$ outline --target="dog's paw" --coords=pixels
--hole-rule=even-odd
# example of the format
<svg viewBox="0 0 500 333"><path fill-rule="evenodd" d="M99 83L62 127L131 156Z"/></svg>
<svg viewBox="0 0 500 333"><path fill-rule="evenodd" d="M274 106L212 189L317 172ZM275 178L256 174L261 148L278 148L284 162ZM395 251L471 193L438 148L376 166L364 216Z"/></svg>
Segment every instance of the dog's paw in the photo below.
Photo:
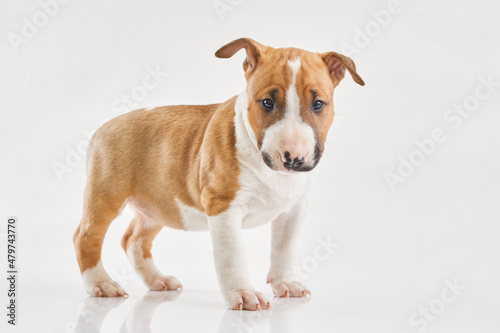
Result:
<svg viewBox="0 0 500 333"><path fill-rule="evenodd" d="M158 275L154 275L144 281L148 288L153 291L179 290L182 290L183 287L179 281L175 277L171 276Z"/></svg>
<svg viewBox="0 0 500 333"><path fill-rule="evenodd" d="M94 268L88 269L83 272L82 277L84 284L85 289L90 296L99 297L119 297L128 296L128 294L124 291L120 285L111 279L104 269L102 264L100 261Z"/></svg>
<svg viewBox="0 0 500 333"><path fill-rule="evenodd" d="M252 290L237 290L224 293L226 301L229 306L232 310L248 310L252 311L261 310L265 310L271 308L271 303L262 293Z"/></svg>
<svg viewBox="0 0 500 333"><path fill-rule="evenodd" d="M268 281L271 285L274 294L278 297L303 297L311 294L310 290L306 287L300 282L295 280L289 280L281 281L272 279L274 280Z"/></svg>
<svg viewBox="0 0 500 333"><path fill-rule="evenodd" d="M114 281L110 280L109 281L97 282L90 285L88 289L90 295L96 297L123 297L128 295L120 285Z"/></svg>

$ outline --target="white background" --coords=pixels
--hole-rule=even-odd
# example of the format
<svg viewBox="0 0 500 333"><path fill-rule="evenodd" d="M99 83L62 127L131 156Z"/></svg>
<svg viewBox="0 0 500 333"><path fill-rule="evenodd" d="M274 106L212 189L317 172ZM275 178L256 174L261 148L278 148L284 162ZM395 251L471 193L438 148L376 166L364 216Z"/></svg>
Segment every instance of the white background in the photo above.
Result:
<svg viewBox="0 0 500 333"><path fill-rule="evenodd" d="M111 226L105 242L102 261L132 296L104 317L105 310L117 303L96 303L103 318L88 320L108 332L118 331L125 319L141 318L129 325L181 332L301 332L314 324L314 331L344 331L416 332L423 326L410 324L409 317L420 308L437 304L446 281L458 280L466 289L425 327L427 332L499 331L500 263L500 211L500 88L498 84L456 128L442 117L455 105L472 100L481 77L500 83L499 3L492 0L461 1L401 0L399 14L392 15L384 28L377 24L372 13L387 9L389 1L227 1L231 9L219 15L212 0L183 1L71 0L16 51L9 39L12 33L22 36L23 16L29 21L42 10L38 1L3 0L0 6L0 136L0 167L1 267L5 268L5 220L10 214L19 217L19 325L8 332L70 332L85 311L84 302L93 304L83 291L71 238L80 218L85 180L84 160L74 159L69 171L58 178L53 165L67 164L68 150L75 150L102 121L116 116L112 106L139 86L151 67L169 74L137 104L141 107L174 104L206 104L224 101L246 88L242 70L243 52L229 60L215 59L214 52L225 43L244 36L275 47L293 46L319 52L344 51L347 44L357 48L350 54L367 86L361 88L348 75L335 92L336 116L309 204L308 220L301 235L298 263L312 262L319 240L331 239L340 246L312 270L306 280L314 295L309 303L277 301L274 312L265 314L236 314L226 311L216 283L209 234L164 230L156 240L153 253L162 270L179 278L186 289L174 303L162 303L162 296L147 294L144 286L132 274L119 242L131 216L127 209ZM254 285L270 294L265 278L269 262L269 225L244 232ZM446 138L410 175L390 189L385 173L397 173L401 155L406 159L418 149L415 140L426 140L437 127L444 131ZM159 306L151 323L147 317L153 313L142 301ZM6 303L6 281L2 277L0 303ZM371 36L361 44L359 30L370 29ZM6 329L6 317L2 309L0 328Z"/></svg>

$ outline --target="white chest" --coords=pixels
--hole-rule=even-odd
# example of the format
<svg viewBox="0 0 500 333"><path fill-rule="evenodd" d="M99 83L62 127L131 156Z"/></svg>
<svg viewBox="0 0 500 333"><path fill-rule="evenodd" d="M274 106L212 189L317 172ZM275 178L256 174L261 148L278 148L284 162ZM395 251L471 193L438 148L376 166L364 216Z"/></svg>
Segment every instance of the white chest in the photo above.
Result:
<svg viewBox="0 0 500 333"><path fill-rule="evenodd" d="M309 175L303 174L297 174L293 175L287 174L281 174L273 171L258 175L249 171L244 171L241 178L242 188L235 201L235 204L243 206L246 213L241 224L243 228L250 228L270 222L280 215L289 211L301 200L305 200L305 195L307 191L309 183Z"/></svg>
<svg viewBox="0 0 500 333"><path fill-rule="evenodd" d="M245 90L237 99L235 107L235 127L237 155L240 162L241 172L239 176L239 180L241 187L232 203L230 208L240 211L234 216L242 216L242 228L250 228L270 222L280 215L291 210L300 200L304 200L311 180L314 176L314 171L302 173L288 173L282 174L269 168L263 163L261 154L256 145L256 140L246 119L247 99ZM206 215L202 212L178 202L186 230L208 230L208 223Z"/></svg>
<svg viewBox="0 0 500 333"><path fill-rule="evenodd" d="M248 170L243 170L240 180L241 184L241 188L238 192L231 206L243 210L243 217L241 222L242 228L252 228L270 222L280 215L289 211L301 200L305 200L305 195L307 191L310 177L302 174L294 175L283 175L273 171L270 175L258 175ZM177 199L177 204L181 213L185 229L189 231L201 231L208 230L208 221L205 213L198 210L192 207L186 206Z"/></svg>

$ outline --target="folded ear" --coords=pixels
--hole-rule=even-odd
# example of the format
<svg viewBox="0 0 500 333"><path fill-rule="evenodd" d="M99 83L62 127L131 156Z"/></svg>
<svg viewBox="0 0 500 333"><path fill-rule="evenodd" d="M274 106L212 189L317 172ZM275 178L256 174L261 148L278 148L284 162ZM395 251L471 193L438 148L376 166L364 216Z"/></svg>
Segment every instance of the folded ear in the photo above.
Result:
<svg viewBox="0 0 500 333"><path fill-rule="evenodd" d="M229 43L223 46L218 50L216 51L215 56L219 58L229 58L233 56L236 52L243 48L245 48L247 56L243 64L243 67L245 71L249 70L253 71L257 65L261 54L266 47L263 45L249 38L240 38Z"/></svg>
<svg viewBox="0 0 500 333"><path fill-rule="evenodd" d="M327 66L331 75L339 82L344 78L345 74L345 68L349 71L354 81L360 85L364 86L365 84L361 77L357 74L355 65L353 61L348 57L342 55L335 52L327 52L320 55Z"/></svg>

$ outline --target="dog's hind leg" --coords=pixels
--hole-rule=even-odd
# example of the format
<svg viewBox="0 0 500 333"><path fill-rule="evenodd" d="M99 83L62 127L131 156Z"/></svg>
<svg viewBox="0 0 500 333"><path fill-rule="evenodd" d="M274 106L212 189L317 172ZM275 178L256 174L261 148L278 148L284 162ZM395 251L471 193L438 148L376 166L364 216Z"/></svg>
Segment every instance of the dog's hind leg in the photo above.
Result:
<svg viewBox="0 0 500 333"><path fill-rule="evenodd" d="M83 216L80 224L77 228L73 237L77 258L84 283L85 290L92 296L101 297L115 297L127 295L123 289L114 281L109 277L104 268L101 261L101 253L103 241L107 230L110 224L118 215L125 202L125 198L119 199L100 189L96 186L95 177L91 176L85 190L85 198Z"/></svg>
<svg viewBox="0 0 500 333"><path fill-rule="evenodd" d="M182 289L182 285L175 277L163 275L157 268L153 261L151 251L153 240L164 226L147 219L137 211L122 239L122 246L126 253L134 269L149 289L157 291Z"/></svg>

